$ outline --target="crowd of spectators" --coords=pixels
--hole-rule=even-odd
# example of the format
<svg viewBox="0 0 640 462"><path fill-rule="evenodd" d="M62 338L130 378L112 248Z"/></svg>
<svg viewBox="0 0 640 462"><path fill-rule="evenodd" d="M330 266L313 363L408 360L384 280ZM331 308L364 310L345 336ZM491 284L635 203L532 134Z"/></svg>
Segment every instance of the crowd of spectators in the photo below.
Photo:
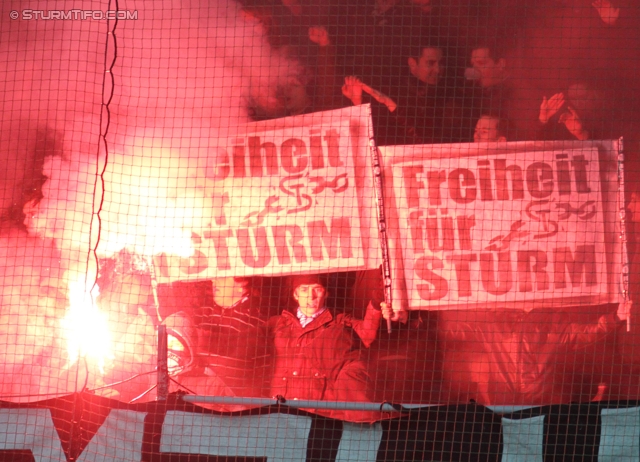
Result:
<svg viewBox="0 0 640 462"><path fill-rule="evenodd" d="M244 0L242 11L247 20L260 22L272 46L301 63L301 71L278 90L276 107L249 107L255 121L370 103L377 145L388 145L537 140L585 140L625 136L632 163L635 144L634 122L639 111L633 83L634 61L629 55L640 48L636 7L607 0L487 0L479 2L452 0L367 0L311 2L303 0ZM381 317L390 318L381 293L382 275L378 270L296 278L290 288L283 278L243 278L160 287L159 316L192 356L174 358L181 383L201 394L240 396L279 396L289 399L364 400L428 403L475 400L485 404L540 404L592 399L600 382L608 384L610 396L639 397L640 390L622 387L623 374L640 368L638 351L610 362L621 367L605 372L606 356L596 358L596 349L613 357L611 336L625 318L627 307L598 307L585 312L542 310L530 312L412 312L388 334ZM570 361L582 353L584 361Z"/></svg>
<svg viewBox="0 0 640 462"><path fill-rule="evenodd" d="M621 137L634 138L635 88L629 85L637 73L632 56L640 45L637 8L620 0L554 0L510 2L501 1L465 2L456 0L370 0L315 2L300 0L243 0L246 16L262 23L272 45L301 62L303 71L280 91L280 107L268 113L252 107L256 120L338 108L350 104L371 103L377 145L471 142L478 141L474 133L480 120L500 120L502 135L506 140L579 140Z"/></svg>
<svg viewBox="0 0 640 462"><path fill-rule="evenodd" d="M459 0L365 0L313 2L309 0L243 0L244 11L263 22L272 45L300 61L304 70L295 84L297 104L286 98L287 89L282 89L282 110L255 118L292 115L371 103L375 142L382 145L482 142L616 139L624 136L627 172L636 171L640 106L637 91L640 10L629 0L486 0L475 2ZM592 399L600 382L607 382L609 397L639 392L621 387L625 374L640 367L637 350L611 361L600 354L612 355L610 335L575 350L561 342L553 346L553 359L545 358L544 346L537 345L541 338L558 334L554 328L586 324L597 330L600 316L612 310L594 306L588 315L570 310L557 314L558 320L546 313L521 314L512 328L497 332L511 313L464 313L412 313L406 328L389 336L382 335L369 360L377 384L376 397L382 399L454 400L472 398L484 403L525 400L543 402ZM510 368L527 365L546 372L511 381ZM531 349L517 358L509 349L515 332L523 338L518 344ZM637 208L637 187L633 180L627 183L630 208ZM627 334L618 344L629 346L636 337ZM614 372L604 368L606 362L619 368ZM630 237L632 251L635 247L634 236ZM504 374L491 374L502 367Z"/></svg>

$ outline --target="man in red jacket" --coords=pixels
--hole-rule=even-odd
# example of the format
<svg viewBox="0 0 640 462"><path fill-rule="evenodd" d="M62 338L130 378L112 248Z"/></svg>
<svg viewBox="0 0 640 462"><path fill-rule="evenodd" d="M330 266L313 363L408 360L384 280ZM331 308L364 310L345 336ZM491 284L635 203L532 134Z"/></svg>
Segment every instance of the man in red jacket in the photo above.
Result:
<svg viewBox="0 0 640 462"><path fill-rule="evenodd" d="M280 396L288 400L369 401L370 377L361 356L362 347L369 347L376 338L381 318L391 316L391 310L382 302L379 308L370 303L363 320L358 320L344 314L333 315L324 305L328 294L326 286L318 275L297 276L293 280L293 296L299 306L295 313L287 311L270 319L269 326L275 349L275 366L271 389L272 396Z"/></svg>

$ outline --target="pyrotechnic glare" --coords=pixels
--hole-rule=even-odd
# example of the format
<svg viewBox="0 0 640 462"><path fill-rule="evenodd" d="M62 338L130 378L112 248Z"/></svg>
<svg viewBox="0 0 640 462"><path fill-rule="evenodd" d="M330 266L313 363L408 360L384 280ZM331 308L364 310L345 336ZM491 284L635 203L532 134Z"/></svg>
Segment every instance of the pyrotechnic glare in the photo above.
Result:
<svg viewBox="0 0 640 462"><path fill-rule="evenodd" d="M70 307L67 314L61 321L62 329L66 336L69 359L69 366L75 364L80 357L88 358L96 362L101 374L104 374L105 359L113 359L111 344L111 335L108 325L107 317L98 307L94 301L98 294L97 288L92 292L86 289L82 282L70 283L69 292Z"/></svg>

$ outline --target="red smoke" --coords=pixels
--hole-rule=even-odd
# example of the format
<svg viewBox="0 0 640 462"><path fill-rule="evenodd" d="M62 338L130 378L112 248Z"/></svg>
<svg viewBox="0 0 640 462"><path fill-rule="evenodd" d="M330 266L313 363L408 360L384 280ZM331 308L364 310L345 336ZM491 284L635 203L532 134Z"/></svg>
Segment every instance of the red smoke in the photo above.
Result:
<svg viewBox="0 0 640 462"><path fill-rule="evenodd" d="M0 13L0 60L2 64L0 83L0 163L7 166L0 175L0 201L3 236L0 240L0 293L2 308L0 331L2 382L0 399L37 400L47 393L67 393L83 386L83 373L69 369L59 323L68 306L68 284L81 279L90 287L97 275L96 257L111 256L124 248L148 256L161 250L188 255L190 234L184 231L210 221L215 184L202 179L215 151L219 131L248 121L248 101L267 107L274 104L277 85L299 70L296 63L270 49L259 25L243 20L237 4L231 0L176 2L119 2L119 7L138 19L119 20L113 41L113 22L88 19L44 20L54 6L51 2L3 1ZM82 2L82 10L107 11L110 1ZM78 2L56 1L55 10L65 12L79 9ZM100 379L89 366L88 387L100 386ZM114 85L104 76L115 56ZM25 10L44 12L29 16L25 19ZM23 207L27 234L20 222ZM128 347L121 345L115 349L123 354ZM11 19L13 11L21 16Z"/></svg>

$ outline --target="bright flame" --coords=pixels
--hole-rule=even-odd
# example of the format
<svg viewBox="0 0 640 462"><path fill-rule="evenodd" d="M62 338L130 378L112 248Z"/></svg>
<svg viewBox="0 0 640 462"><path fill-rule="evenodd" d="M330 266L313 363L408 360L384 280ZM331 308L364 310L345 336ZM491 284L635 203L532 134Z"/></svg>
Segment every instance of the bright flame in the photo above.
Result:
<svg viewBox="0 0 640 462"><path fill-rule="evenodd" d="M80 357L90 358L96 362L101 374L104 373L105 359L113 359L111 336L106 315L100 311L94 301L98 294L97 286L92 292L86 289L81 281L69 284L69 293L70 307L68 313L61 321L61 325L66 337L69 357L69 365L75 364Z"/></svg>

